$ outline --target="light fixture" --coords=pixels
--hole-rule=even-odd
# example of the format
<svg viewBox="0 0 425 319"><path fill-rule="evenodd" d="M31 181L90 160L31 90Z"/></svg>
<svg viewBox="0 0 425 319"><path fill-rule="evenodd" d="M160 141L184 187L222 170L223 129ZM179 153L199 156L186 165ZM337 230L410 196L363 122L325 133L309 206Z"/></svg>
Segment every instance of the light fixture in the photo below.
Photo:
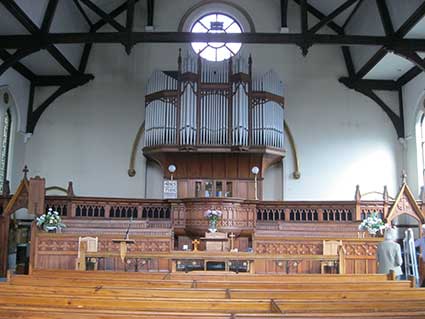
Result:
<svg viewBox="0 0 425 319"><path fill-rule="evenodd" d="M168 167L168 171L169 171L171 176L171 180L173 180L173 174L176 170L176 166L174 164L170 164Z"/></svg>
<svg viewBox="0 0 425 319"><path fill-rule="evenodd" d="M254 175L254 188L255 200L258 200L258 195L257 180L257 176L260 170L259 167L255 166L253 166L251 170L251 171Z"/></svg>

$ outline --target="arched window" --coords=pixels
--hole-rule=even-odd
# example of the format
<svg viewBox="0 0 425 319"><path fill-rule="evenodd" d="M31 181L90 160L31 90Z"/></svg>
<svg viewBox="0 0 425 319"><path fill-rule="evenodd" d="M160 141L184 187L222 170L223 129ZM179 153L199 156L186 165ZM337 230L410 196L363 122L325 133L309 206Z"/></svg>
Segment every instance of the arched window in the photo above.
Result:
<svg viewBox="0 0 425 319"><path fill-rule="evenodd" d="M1 138L1 143L0 174L0 192L4 191L3 190L4 182L6 180L7 176L8 163L10 144L10 139L12 123L12 118L11 113L9 108L4 114L4 116L0 119L1 123L0 127L2 127Z"/></svg>
<svg viewBox="0 0 425 319"><path fill-rule="evenodd" d="M424 176L425 172L425 113L423 113L420 118L419 135L419 141L421 156L420 155L421 161L419 164L422 172L422 179L425 175Z"/></svg>
<svg viewBox="0 0 425 319"><path fill-rule="evenodd" d="M191 32L200 33L242 33L242 28L239 22L234 18L226 14L220 13L210 13L201 17L194 22L191 28ZM203 58L212 61L222 61L231 57L238 53L241 48L241 43L220 43L212 42L208 43L204 42L194 42L191 43L193 50Z"/></svg>

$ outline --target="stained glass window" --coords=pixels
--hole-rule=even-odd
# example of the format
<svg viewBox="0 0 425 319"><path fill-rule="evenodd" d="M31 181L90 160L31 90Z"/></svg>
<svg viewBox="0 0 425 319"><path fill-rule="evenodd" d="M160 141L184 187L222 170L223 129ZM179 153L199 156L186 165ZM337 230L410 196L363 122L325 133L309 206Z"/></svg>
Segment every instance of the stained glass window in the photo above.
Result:
<svg viewBox="0 0 425 319"><path fill-rule="evenodd" d="M242 29L239 23L233 18L227 15L220 13L212 13L202 17L195 22L191 28L191 32L198 33L242 33ZM210 61L223 61L238 53L241 47L241 43L236 43L196 42L192 42L191 44L194 51L202 57Z"/></svg>
<svg viewBox="0 0 425 319"><path fill-rule="evenodd" d="M4 182L7 176L7 171L9 152L10 139L11 127L12 120L10 110L7 110L4 117L1 119L3 127L3 132L1 132L1 147L0 170L0 192L4 191L3 190Z"/></svg>

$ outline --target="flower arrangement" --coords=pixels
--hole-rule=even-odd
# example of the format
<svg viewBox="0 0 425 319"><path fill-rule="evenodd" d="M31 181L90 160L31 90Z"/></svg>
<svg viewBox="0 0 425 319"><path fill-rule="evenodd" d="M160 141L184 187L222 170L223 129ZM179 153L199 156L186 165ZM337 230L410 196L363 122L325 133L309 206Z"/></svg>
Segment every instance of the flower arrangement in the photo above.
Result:
<svg viewBox="0 0 425 319"><path fill-rule="evenodd" d="M360 225L359 226L359 230L363 231L367 231L370 234L375 236L378 232L382 231L386 227L384 223L380 217L379 217L377 212L373 212L371 215L364 219Z"/></svg>
<svg viewBox="0 0 425 319"><path fill-rule="evenodd" d="M45 213L37 218L36 221L37 226L41 228L46 231L59 229L66 227L65 224L63 224L58 212L53 210L52 208L49 208L47 213Z"/></svg>
<svg viewBox="0 0 425 319"><path fill-rule="evenodd" d="M204 212L204 217L206 217L209 221L209 226L208 230L211 232L216 232L217 230L217 223L218 219L222 216L222 212L218 210L212 209L211 209Z"/></svg>

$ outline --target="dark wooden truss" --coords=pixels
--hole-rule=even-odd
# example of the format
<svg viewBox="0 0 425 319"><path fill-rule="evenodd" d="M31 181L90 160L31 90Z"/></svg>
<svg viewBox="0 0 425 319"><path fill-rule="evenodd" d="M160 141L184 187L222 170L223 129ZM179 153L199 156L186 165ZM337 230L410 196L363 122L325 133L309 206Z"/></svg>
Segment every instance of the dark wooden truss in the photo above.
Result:
<svg viewBox="0 0 425 319"><path fill-rule="evenodd" d="M277 44L290 44L299 46L305 56L312 45L337 45L341 48L349 76L340 79L341 83L371 98L387 113L393 123L399 137L404 137L402 105L399 105L400 115L395 114L376 94L373 90L385 90L398 91L401 97L401 87L425 70L425 62L417 53L425 50L425 39L406 39L405 36L425 14L425 2L403 23L399 29L395 31L385 0L367 0L376 2L385 33L384 36L347 35L345 29L351 19L355 18L355 13L364 0L346 0L326 16L306 0L292 0L300 6L301 33L256 33L230 34L199 34L187 32L133 32L135 5L140 0L123 0L121 5L109 13L104 11L91 0L72 0L89 27L89 31L85 33L50 33L50 27L55 15L58 0L49 0L41 27L37 26L13 0L0 0L1 4L23 25L30 34L14 35L0 35L0 58L4 61L0 66L0 75L11 67L31 82L31 95L33 95L37 86L54 86L59 88L46 101L36 108L32 104L33 98L30 98L27 132L33 132L41 113L60 95L93 79L93 75L85 73L92 46L97 43L115 43L122 44L129 55L133 46L140 43L175 43L202 42L231 42ZM415 66L396 81L380 80L367 80L363 77L378 64L389 51L413 62ZM38 76L20 62L24 58L41 50L45 50L70 74L66 76ZM352 59L350 49L354 45L377 45L382 46L372 58L356 71ZM78 69L55 46L61 44L81 44L85 44ZM154 26L154 0L147 0L147 25ZM287 27L288 0L281 0L281 28ZM337 24L334 19L353 6L355 7L342 26ZM90 10L100 18L97 22L92 22L85 10ZM116 32L99 32L100 28L107 24L114 28ZM117 21L116 16L126 13L125 25ZM309 14L315 17L320 21L313 25L309 24ZM332 34L318 34L325 26L332 30ZM9 50L16 50L12 54Z"/></svg>

